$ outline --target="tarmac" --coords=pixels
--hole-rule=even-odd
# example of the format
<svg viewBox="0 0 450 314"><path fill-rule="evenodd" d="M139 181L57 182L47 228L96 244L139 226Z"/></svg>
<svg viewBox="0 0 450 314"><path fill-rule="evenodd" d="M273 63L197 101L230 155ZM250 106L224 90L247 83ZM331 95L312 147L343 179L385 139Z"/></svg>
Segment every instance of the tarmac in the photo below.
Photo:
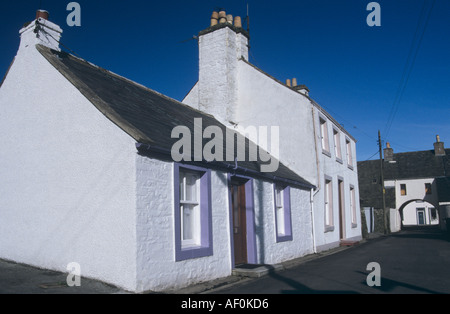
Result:
<svg viewBox="0 0 450 314"><path fill-rule="evenodd" d="M81 286L74 286L70 287L67 283L68 274L60 272L37 268L32 266L15 263L10 261L0 260L0 294L128 294L129 292L106 283L95 280L81 277ZM338 253L344 250L351 249L353 245L349 245L337 247L330 250L309 255L274 265L258 265L254 267L248 267L233 270L232 275L227 277L192 285L181 289L159 292L159 294L201 294L214 293L232 286L243 284L260 277L276 272L280 272L323 257ZM362 240L354 245L358 245L371 239L377 238L384 235L378 234L370 234L368 238Z"/></svg>

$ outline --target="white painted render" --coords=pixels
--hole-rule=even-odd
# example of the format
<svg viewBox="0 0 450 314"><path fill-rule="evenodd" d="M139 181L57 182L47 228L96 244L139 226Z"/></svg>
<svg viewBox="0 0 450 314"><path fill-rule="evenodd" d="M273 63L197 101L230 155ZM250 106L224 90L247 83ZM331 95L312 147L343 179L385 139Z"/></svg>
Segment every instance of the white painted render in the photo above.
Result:
<svg viewBox="0 0 450 314"><path fill-rule="evenodd" d="M294 91L241 60L239 64L239 94L235 118L234 122L238 124L238 128L242 133L248 126L256 126L279 127L279 160L302 177L317 186L316 155L313 133L312 112L312 105L306 97ZM272 147L269 143L268 150Z"/></svg>
<svg viewBox="0 0 450 314"><path fill-rule="evenodd" d="M291 188L291 216L293 240L284 242L276 242L275 210L274 205L273 185L271 183L255 180L254 184L255 198L255 225L257 256L257 262L261 264L275 264L279 263L313 253L313 247L311 215L309 204L310 191Z"/></svg>
<svg viewBox="0 0 450 314"><path fill-rule="evenodd" d="M65 272L68 264L73 262L80 263L82 276L103 280L132 291L136 284L136 202L135 141L107 119L37 51L33 44L20 49L0 91L0 171L1 175L0 194L0 258Z"/></svg>
<svg viewBox="0 0 450 314"><path fill-rule="evenodd" d="M340 241L339 218L339 204L338 181L342 179L344 193L343 197L344 211L343 215L344 229L343 239L347 239L360 240L362 237L357 167L356 166L356 147L355 142L344 133L333 121L328 118L315 106L314 115L316 132L318 157L318 174L319 178L318 191L316 191L314 199L315 229L317 251L323 251L338 246ZM325 228L325 193L324 186L326 178L331 179L333 192L332 195L333 207L333 226L330 228ZM322 150L320 125L319 118L325 119L327 126L329 144L329 149L327 153ZM350 206L350 186L353 186L355 190L356 208L356 224L352 223L352 214ZM337 158L334 146L334 141L333 130L339 131L339 135L342 159ZM349 140L351 144L353 164L349 168L346 151L346 140Z"/></svg>
<svg viewBox="0 0 450 314"><path fill-rule="evenodd" d="M137 291L141 292L146 290L159 291L184 287L191 284L223 277L231 275L231 244L229 228L229 213L227 175L221 172L212 171L211 185L212 201L213 256L192 259L175 262L174 223L174 200L173 163L137 156L137 239L138 243L137 260Z"/></svg>

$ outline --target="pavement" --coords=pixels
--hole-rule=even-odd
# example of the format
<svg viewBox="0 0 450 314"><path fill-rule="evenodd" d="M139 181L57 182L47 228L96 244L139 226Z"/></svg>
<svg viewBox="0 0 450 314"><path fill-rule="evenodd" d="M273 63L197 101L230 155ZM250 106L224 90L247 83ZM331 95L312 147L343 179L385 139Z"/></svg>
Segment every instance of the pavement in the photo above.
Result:
<svg viewBox="0 0 450 314"><path fill-rule="evenodd" d="M68 287L67 283L67 273L63 273L55 271L37 268L32 266L15 263L10 261L0 260L0 294L127 294L129 292L109 284L86 278L81 278L81 286ZM338 253L352 248L355 246L347 246L343 247L338 247L327 251L309 255L275 265L262 265L256 268L248 269L235 270L231 276L197 284L181 289L164 291L163 294L194 294L215 293L222 290L231 288L237 285L241 285L261 277L291 269L308 262ZM371 234L369 239L377 238L384 235L376 234ZM359 243L363 243L369 240L363 240Z"/></svg>

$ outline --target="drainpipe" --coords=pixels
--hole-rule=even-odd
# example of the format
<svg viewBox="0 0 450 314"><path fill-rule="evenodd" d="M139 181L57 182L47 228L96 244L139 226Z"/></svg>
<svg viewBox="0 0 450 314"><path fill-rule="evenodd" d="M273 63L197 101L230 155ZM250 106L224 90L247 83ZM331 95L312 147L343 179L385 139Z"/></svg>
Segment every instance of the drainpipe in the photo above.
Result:
<svg viewBox="0 0 450 314"><path fill-rule="evenodd" d="M312 188L311 191L311 213L312 225L313 247L314 253L318 253L317 252L315 237L315 229L314 208L314 198L317 193L321 190L321 182L319 164L319 157L317 139L316 127L314 109L314 105L311 101L312 108L311 106L312 111L313 129L314 141L316 157L317 180L317 187L314 193Z"/></svg>
<svg viewBox="0 0 450 314"><path fill-rule="evenodd" d="M312 230L312 235L313 249L313 253L316 254L317 252L315 237L315 230L314 226L315 222L314 213L314 191L313 187L310 191L310 198L311 212Z"/></svg>

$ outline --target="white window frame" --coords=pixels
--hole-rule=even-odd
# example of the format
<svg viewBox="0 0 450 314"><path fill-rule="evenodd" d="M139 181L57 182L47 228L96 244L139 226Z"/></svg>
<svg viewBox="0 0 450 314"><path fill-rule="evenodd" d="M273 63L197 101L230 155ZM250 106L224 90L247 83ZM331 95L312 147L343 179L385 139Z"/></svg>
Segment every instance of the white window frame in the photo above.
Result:
<svg viewBox="0 0 450 314"><path fill-rule="evenodd" d="M324 117L319 117L320 131L321 138L322 150L325 154L329 155L330 153L330 145L328 131L327 119L323 118Z"/></svg>
<svg viewBox="0 0 450 314"><path fill-rule="evenodd" d="M346 138L346 150L347 164L349 168L353 169L353 155L352 144L350 139Z"/></svg>
<svg viewBox="0 0 450 314"><path fill-rule="evenodd" d="M181 237L181 244L182 248L195 247L201 245L201 232L200 209L200 179L201 175L193 171L180 170L180 198L179 202L180 206L180 215ZM184 239L185 212L183 211L188 210L184 207L192 207L191 211L192 219L191 227L192 233L192 238L188 239ZM187 181L188 177L196 177L195 182L195 199L189 200L186 198L187 186Z"/></svg>
<svg viewBox="0 0 450 314"><path fill-rule="evenodd" d="M285 218L284 199L284 189L282 189L279 185L275 185L275 197L276 219L277 224L276 228L278 237L279 236L285 236L286 234Z"/></svg>
<svg viewBox="0 0 450 314"><path fill-rule="evenodd" d="M340 137L340 132L337 130L333 128L333 136L334 140L335 154L338 161L342 162L342 153Z"/></svg>

